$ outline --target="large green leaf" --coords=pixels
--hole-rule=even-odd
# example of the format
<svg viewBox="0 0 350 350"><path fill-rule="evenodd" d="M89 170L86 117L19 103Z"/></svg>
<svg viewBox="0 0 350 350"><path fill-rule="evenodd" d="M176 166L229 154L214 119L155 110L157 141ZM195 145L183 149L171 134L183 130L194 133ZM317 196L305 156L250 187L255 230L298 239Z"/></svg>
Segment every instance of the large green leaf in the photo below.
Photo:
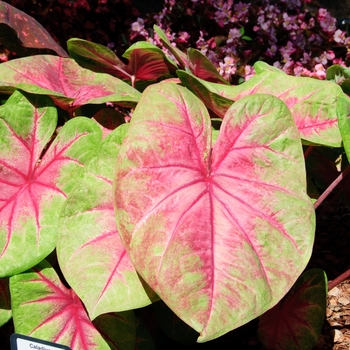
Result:
<svg viewBox="0 0 350 350"><path fill-rule="evenodd" d="M85 304L91 319L108 312L129 310L145 306L151 303L150 299L154 293L148 288L148 295L134 268L117 232L114 214L112 181L114 176L116 161L120 146L126 132L128 124L124 124L113 131L97 146L96 152L86 164L73 193L69 195L60 220L60 234L58 239L57 248L59 263L66 279Z"/></svg>

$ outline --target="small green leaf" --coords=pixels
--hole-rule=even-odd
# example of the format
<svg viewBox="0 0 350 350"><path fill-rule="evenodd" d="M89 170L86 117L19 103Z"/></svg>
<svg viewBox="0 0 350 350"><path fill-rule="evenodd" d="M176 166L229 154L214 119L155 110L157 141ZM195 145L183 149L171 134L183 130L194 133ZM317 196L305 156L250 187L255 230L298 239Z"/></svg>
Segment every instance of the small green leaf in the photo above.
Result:
<svg viewBox="0 0 350 350"><path fill-rule="evenodd" d="M68 196L66 204L61 214L57 244L58 259L65 278L85 304L91 319L95 319L99 315L110 312L130 310L148 305L155 299L154 293L141 281L122 243L117 230L114 214L113 195L112 185L120 146L130 124L124 124L108 134L102 142L96 146L96 151L86 164L76 184L73 192Z"/></svg>

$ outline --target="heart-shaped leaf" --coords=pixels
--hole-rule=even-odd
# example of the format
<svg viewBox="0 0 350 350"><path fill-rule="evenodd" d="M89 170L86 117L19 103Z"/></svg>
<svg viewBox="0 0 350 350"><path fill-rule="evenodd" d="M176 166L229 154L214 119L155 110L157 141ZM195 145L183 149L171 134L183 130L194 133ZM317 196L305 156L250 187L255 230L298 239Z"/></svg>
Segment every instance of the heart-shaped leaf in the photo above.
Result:
<svg viewBox="0 0 350 350"><path fill-rule="evenodd" d="M103 313L128 310L145 306L151 303L150 297L154 294L148 289L149 297L146 292L119 237L116 227L114 212L112 183L114 176L116 160L119 149L127 129L128 124L124 124L109 134L98 147L95 154L86 165L74 192L69 196L61 216L60 225L60 233L57 245L57 249L60 266L68 282L83 301L92 319Z"/></svg>
<svg viewBox="0 0 350 350"><path fill-rule="evenodd" d="M9 42L9 38L8 34L9 28L12 28L16 33L21 44L22 45L27 48L46 49L52 50L62 57L68 57L67 53L59 46L42 25L38 23L35 19L23 12L3 1L0 1L0 25L0 41L3 45L8 46L17 52L16 47L13 42Z"/></svg>
<svg viewBox="0 0 350 350"><path fill-rule="evenodd" d="M38 265L23 273L10 278L10 287L13 310L13 318L16 332L41 339L69 346L73 350L117 350L121 349L130 350L134 349L136 330L134 316L132 311L109 315L104 315L95 323L91 322L81 301L72 289L68 289L62 284L54 269L44 260Z"/></svg>
<svg viewBox="0 0 350 350"><path fill-rule="evenodd" d="M115 200L118 231L135 267L149 285L178 316L200 334L199 342L215 338L251 320L276 304L291 287L306 265L311 254L315 227L313 206L306 193L306 180L302 149L298 131L287 107L281 100L270 95L258 94L241 99L232 105L225 116L215 146L211 148L211 125L208 113L203 103L185 88L174 83L164 82L147 88L134 112L128 134L124 140L118 156L115 192Z"/></svg>
<svg viewBox="0 0 350 350"><path fill-rule="evenodd" d="M59 213L68 193L72 190L72 184L96 144L101 138L101 131L96 123L86 118L76 118L66 123L47 151L42 155L56 127L57 117L56 109L50 98L43 96L26 96L16 91L0 109L0 271L0 277L6 277L23 271L35 265L45 257L55 248Z"/></svg>
<svg viewBox="0 0 350 350"><path fill-rule="evenodd" d="M77 108L85 104L99 104L107 102L114 102L121 105L128 106L133 106L138 102L140 95L138 91L119 79L105 74L92 72L79 66L73 59L47 55L39 55L31 57L27 57L13 60L0 64L0 91L5 92L11 92L15 89L20 89L34 94L45 95L49 95L62 109L71 110Z"/></svg>
<svg viewBox="0 0 350 350"><path fill-rule="evenodd" d="M320 269L311 269L301 275L293 287L281 302L261 316L260 319L258 333L260 339L265 348L277 350L292 349L297 349L304 350L311 349L316 345L323 326L326 311L327 293L327 278L324 271Z"/></svg>
<svg viewBox="0 0 350 350"><path fill-rule="evenodd" d="M219 114L223 107L222 98L236 101L243 97L259 93L265 93L270 94L279 98L287 105L291 112L300 133L300 137L303 139L305 144L314 144L335 147L341 147L341 138L338 126L338 122L336 113L337 99L342 92L341 88L335 83L328 81L322 81L311 78L289 76L284 73L269 69L261 69L268 64L263 65L259 61L260 73L242 84L237 86L228 86L221 84L212 83L205 81L181 71L178 75L182 82L195 93L212 109L220 116L224 116ZM206 99L209 94L205 89L209 90L210 94L210 98L208 103Z"/></svg>
<svg viewBox="0 0 350 350"><path fill-rule="evenodd" d="M9 279L7 278L1 278L0 281L0 327L2 326L10 320L12 316L11 305L10 293L9 288Z"/></svg>

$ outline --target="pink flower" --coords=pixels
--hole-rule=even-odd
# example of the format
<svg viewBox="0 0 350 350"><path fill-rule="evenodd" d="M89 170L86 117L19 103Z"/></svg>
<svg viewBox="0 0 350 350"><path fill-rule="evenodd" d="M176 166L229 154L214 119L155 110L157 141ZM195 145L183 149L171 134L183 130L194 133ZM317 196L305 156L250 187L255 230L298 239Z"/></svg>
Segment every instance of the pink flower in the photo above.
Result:
<svg viewBox="0 0 350 350"><path fill-rule="evenodd" d="M246 65L244 68L244 73L245 81L249 80L251 78L255 75L256 75L256 73L253 67L249 65Z"/></svg>
<svg viewBox="0 0 350 350"><path fill-rule="evenodd" d="M242 36L242 34L240 30L236 28L233 28L229 30L228 38L226 42L227 42L227 44L231 43Z"/></svg>
<svg viewBox="0 0 350 350"><path fill-rule="evenodd" d="M336 30L333 36L333 40L338 43L344 43L345 39L345 35L346 33L339 29L337 30Z"/></svg>
<svg viewBox="0 0 350 350"><path fill-rule="evenodd" d="M321 79L325 79L326 77L326 71L323 65L321 64L317 64L315 67L315 73L317 77Z"/></svg>
<svg viewBox="0 0 350 350"><path fill-rule="evenodd" d="M299 61L303 64L308 64L310 62L311 58L309 54L305 52L303 54L303 58Z"/></svg>
<svg viewBox="0 0 350 350"><path fill-rule="evenodd" d="M334 58L332 62L335 66L337 64L342 66L346 66L346 65L342 58L335 58L335 60Z"/></svg>
<svg viewBox="0 0 350 350"><path fill-rule="evenodd" d="M326 18L328 14L328 13L327 9L321 8L318 10L318 14L317 16L319 21Z"/></svg>
<svg viewBox="0 0 350 350"><path fill-rule="evenodd" d="M138 18L137 21L132 23L131 27L132 31L139 32L143 29L144 29L144 20L142 18Z"/></svg>
<svg viewBox="0 0 350 350"><path fill-rule="evenodd" d="M327 50L329 51L324 51L319 57L315 57L315 62L320 63L323 65L327 65L329 60L333 60L335 57L335 55L333 51L331 50Z"/></svg>
<svg viewBox="0 0 350 350"><path fill-rule="evenodd" d="M190 37L190 35L186 32L179 32L180 36L178 37L178 41L182 43L187 43Z"/></svg>
<svg viewBox="0 0 350 350"><path fill-rule="evenodd" d="M267 56L271 58L274 57L277 52L278 49L276 45L272 45L271 47L267 49L266 54Z"/></svg>
<svg viewBox="0 0 350 350"><path fill-rule="evenodd" d="M219 62L219 66L218 68L219 72L224 78L228 80L231 76L233 74L236 72L236 65L233 57L229 56L227 56L224 58L224 62Z"/></svg>

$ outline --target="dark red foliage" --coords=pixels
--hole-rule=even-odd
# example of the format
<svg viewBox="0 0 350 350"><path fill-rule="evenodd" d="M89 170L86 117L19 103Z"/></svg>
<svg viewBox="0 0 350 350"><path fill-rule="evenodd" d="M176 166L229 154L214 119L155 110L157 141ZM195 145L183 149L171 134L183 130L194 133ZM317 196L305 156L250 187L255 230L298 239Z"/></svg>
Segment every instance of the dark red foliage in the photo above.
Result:
<svg viewBox="0 0 350 350"><path fill-rule="evenodd" d="M49 0L33 1L7 0L8 3L33 17L44 26L59 44L66 49L66 41L70 38L74 37L100 43L107 46L109 43L113 43L121 55L129 45L128 44L125 35L128 31L132 22L136 20L141 14L131 0L80 0L76 1L60 0L47 1Z"/></svg>

